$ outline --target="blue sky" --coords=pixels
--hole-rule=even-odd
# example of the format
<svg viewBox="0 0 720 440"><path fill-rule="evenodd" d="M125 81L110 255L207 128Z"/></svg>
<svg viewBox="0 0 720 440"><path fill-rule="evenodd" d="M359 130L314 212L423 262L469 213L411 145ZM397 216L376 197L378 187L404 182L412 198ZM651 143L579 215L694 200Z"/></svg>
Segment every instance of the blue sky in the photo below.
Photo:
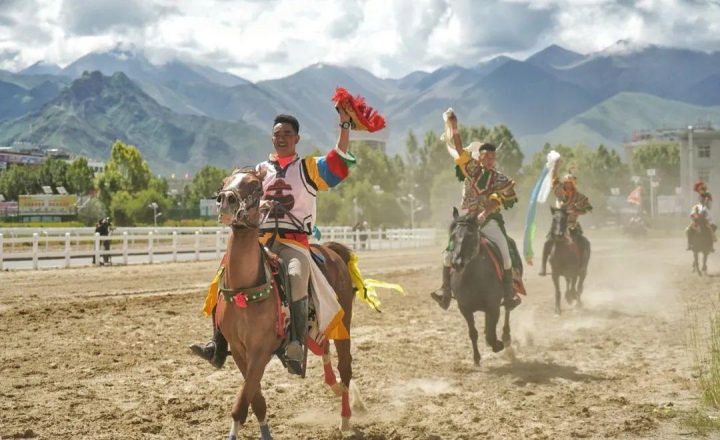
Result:
<svg viewBox="0 0 720 440"><path fill-rule="evenodd" d="M107 50L120 45L142 49L153 62L161 63L175 57L213 66L255 81L285 76L316 62L361 66L382 77L398 77L415 70L430 70L446 64L470 65L500 54L522 58L553 43L583 53L603 50L622 38L640 45L647 43L709 51L720 50L720 0L496 0L338 0L334 1L262 0L153 0L0 0L0 69L19 70L39 60L65 65L90 51Z"/></svg>

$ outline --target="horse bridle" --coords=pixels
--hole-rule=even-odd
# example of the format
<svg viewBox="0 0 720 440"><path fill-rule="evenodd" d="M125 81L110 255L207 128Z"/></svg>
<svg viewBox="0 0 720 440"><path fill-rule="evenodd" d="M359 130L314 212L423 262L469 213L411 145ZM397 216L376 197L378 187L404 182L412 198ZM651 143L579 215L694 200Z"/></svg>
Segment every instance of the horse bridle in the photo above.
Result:
<svg viewBox="0 0 720 440"><path fill-rule="evenodd" d="M263 195L262 183L255 190L243 197L240 193L239 184L231 188L222 188L219 193L230 192L234 198L238 201L238 208L235 213L231 226L237 229L258 228L267 218L269 212L264 215L257 223L250 222L249 213L249 209L258 208ZM220 194L218 194L216 201L219 205L221 203Z"/></svg>

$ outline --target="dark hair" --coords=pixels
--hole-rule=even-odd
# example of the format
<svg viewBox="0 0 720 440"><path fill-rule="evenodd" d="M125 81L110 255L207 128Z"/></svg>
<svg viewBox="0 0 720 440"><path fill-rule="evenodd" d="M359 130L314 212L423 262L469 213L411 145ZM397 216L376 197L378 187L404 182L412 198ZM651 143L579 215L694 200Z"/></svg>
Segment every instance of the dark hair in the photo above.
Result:
<svg viewBox="0 0 720 440"><path fill-rule="evenodd" d="M274 120L273 127L279 123L287 123L291 125L294 129L297 135L299 132L299 122L294 116L286 114L278 114Z"/></svg>
<svg viewBox="0 0 720 440"><path fill-rule="evenodd" d="M496 150L496 146L490 143L483 143L481 147L480 146L479 151L488 151L495 152Z"/></svg>

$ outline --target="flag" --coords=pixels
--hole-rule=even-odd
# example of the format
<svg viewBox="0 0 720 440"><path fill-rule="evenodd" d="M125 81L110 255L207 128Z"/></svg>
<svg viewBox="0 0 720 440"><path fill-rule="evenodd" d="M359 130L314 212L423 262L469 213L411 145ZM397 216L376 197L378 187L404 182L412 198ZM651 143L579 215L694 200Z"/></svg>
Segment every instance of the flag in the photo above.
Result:
<svg viewBox="0 0 720 440"><path fill-rule="evenodd" d="M554 150L547 154L547 162L534 186L530 196L527 215L524 235L523 250L526 262L531 265L534 254L532 247L532 243L534 239L536 230L536 225L535 221L537 206L538 203L545 203L552 189L552 181L556 164L560 157L559 153Z"/></svg>
<svg viewBox="0 0 720 440"><path fill-rule="evenodd" d="M641 205L642 201L642 186L637 186L628 196L627 198L627 202L631 204L637 205Z"/></svg>

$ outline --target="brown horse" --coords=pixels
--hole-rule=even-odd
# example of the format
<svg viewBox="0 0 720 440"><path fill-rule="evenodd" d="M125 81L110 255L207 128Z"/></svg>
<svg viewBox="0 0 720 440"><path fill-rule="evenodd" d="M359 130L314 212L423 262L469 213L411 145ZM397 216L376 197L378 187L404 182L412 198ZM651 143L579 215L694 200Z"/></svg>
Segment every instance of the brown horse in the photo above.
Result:
<svg viewBox="0 0 720 440"><path fill-rule="evenodd" d="M266 417L267 407L261 388L261 382L267 363L286 340L278 330L279 299L275 290L269 289L273 292L254 302L255 294L246 296L247 304L243 307L227 302L221 294L218 300L216 315L217 324L231 347L232 356L245 380L232 409L232 422L229 440L236 440L239 430L247 420L250 405L260 424L261 440L271 440L271 436ZM227 247L227 260L223 287L239 292L257 292L256 286L268 285L266 254L258 243L258 235L265 205L261 203L263 174L252 170L237 170L225 180L218 197L220 222L231 226ZM315 246L326 259L321 269L336 293L339 302L344 311L343 323L350 332L354 292L347 265L352 253L347 248L337 243L329 243L324 246ZM352 374L350 344L348 340L334 340L338 356L338 368L342 384L337 383L330 361L329 344L325 345L323 358L326 383L341 397L341 429L350 430L350 412L349 391Z"/></svg>

